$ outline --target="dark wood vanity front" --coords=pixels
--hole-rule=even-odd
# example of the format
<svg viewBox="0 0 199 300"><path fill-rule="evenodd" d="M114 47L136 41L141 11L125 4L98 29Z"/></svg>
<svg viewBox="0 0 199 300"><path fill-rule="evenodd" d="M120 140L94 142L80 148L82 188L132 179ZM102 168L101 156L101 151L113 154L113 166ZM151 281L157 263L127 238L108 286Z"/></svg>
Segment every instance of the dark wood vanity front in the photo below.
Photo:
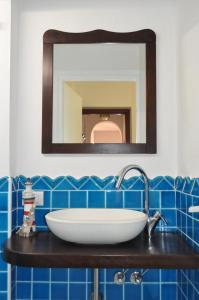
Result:
<svg viewBox="0 0 199 300"><path fill-rule="evenodd" d="M29 267L56 267L62 268L69 267L92 268L115 268L113 267L151 268L194 269L199 268L199 255L181 236L176 233L155 233L150 241L144 234L139 236L135 239L128 242L114 245L85 245L75 244L63 241L49 232L37 232L37 235L31 238L22 238L15 234L4 244L4 257L7 262L11 264Z"/></svg>

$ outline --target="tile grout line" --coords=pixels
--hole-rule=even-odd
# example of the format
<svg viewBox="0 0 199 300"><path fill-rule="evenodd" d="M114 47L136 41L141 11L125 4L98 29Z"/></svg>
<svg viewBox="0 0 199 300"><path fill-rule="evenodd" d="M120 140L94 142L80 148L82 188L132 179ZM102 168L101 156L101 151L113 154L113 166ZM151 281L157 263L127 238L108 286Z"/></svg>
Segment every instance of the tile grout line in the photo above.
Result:
<svg viewBox="0 0 199 300"><path fill-rule="evenodd" d="M85 299L87 300L88 298L88 268L86 268L86 285L85 294L86 298Z"/></svg>
<svg viewBox="0 0 199 300"><path fill-rule="evenodd" d="M71 269L67 268L68 278L67 287L68 285L67 294L67 298L68 296L67 300L70 300L70 283L69 285L70 279L70 270Z"/></svg>
<svg viewBox="0 0 199 300"><path fill-rule="evenodd" d="M51 300L52 297L51 294L52 280L52 275L51 268L49 268L49 300Z"/></svg>
<svg viewBox="0 0 199 300"><path fill-rule="evenodd" d="M31 268L31 290L30 291L31 295L29 296L31 296L31 300L35 300L33 298L33 268Z"/></svg>
<svg viewBox="0 0 199 300"><path fill-rule="evenodd" d="M159 282L160 280L159 288L160 296L160 300L162 300L162 271L160 268L159 273Z"/></svg>

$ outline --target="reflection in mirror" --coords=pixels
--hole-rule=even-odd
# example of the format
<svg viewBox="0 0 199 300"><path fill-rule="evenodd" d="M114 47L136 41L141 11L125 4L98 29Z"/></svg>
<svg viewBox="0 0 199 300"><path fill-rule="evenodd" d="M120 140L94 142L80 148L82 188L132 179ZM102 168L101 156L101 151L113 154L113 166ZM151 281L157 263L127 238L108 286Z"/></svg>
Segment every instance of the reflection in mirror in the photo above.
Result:
<svg viewBox="0 0 199 300"><path fill-rule="evenodd" d="M130 109L118 109L106 108L102 109L90 108L92 109L86 108L88 109L83 109L83 143L129 143L130 139Z"/></svg>
<svg viewBox="0 0 199 300"><path fill-rule="evenodd" d="M53 134L52 139L53 143L146 143L146 47L144 43L131 44L107 43L99 44L54 44L53 69Z"/></svg>

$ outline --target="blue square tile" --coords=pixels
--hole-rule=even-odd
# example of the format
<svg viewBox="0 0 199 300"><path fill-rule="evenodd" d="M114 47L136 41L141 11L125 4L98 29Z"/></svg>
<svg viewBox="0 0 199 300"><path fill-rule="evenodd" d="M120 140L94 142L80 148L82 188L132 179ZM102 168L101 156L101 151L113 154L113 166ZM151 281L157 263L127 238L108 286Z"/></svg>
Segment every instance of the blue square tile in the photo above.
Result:
<svg viewBox="0 0 199 300"><path fill-rule="evenodd" d="M149 271L144 274L144 282L149 282L153 283L155 282L159 282L160 278L160 270L158 269L150 269Z"/></svg>
<svg viewBox="0 0 199 300"><path fill-rule="evenodd" d="M0 273L0 291L7 291L7 273Z"/></svg>
<svg viewBox="0 0 199 300"><path fill-rule="evenodd" d="M14 300L16 299L16 286L14 286L11 291L11 299ZM1 300L1 296L0 298ZM6 298L5 300L7 300Z"/></svg>
<svg viewBox="0 0 199 300"><path fill-rule="evenodd" d="M13 267L12 265L11 274L11 284L12 286L15 285L17 277L16 276L16 271L17 267L15 266Z"/></svg>
<svg viewBox="0 0 199 300"><path fill-rule="evenodd" d="M89 283L88 282L86 288L87 286L87 296L86 300L91 300L91 294L93 291L93 284ZM103 296L103 292L101 292L100 287L99 285L99 291Z"/></svg>
<svg viewBox="0 0 199 300"><path fill-rule="evenodd" d="M7 212L0 212L0 231L7 231L8 229L8 216Z"/></svg>
<svg viewBox="0 0 199 300"><path fill-rule="evenodd" d="M106 207L109 208L122 208L123 206L123 192L121 191L107 191L106 194Z"/></svg>
<svg viewBox="0 0 199 300"><path fill-rule="evenodd" d="M99 278L100 282L104 282L104 281L106 277L106 269L100 269L99 272ZM93 269L90 269L90 281L92 282L94 274Z"/></svg>
<svg viewBox="0 0 199 300"><path fill-rule="evenodd" d="M188 210L187 209L187 195L183 193L181 193L181 207L180 208L184 211Z"/></svg>
<svg viewBox="0 0 199 300"><path fill-rule="evenodd" d="M143 287L143 299L158 300L160 299L160 288L159 284L144 284Z"/></svg>
<svg viewBox="0 0 199 300"><path fill-rule="evenodd" d="M186 224L187 219L186 221L186 215L182 213L181 216L181 229L186 235L187 222Z"/></svg>
<svg viewBox="0 0 199 300"><path fill-rule="evenodd" d="M49 284L47 283L33 283L33 298L36 300L49 300Z"/></svg>
<svg viewBox="0 0 199 300"><path fill-rule="evenodd" d="M193 201L193 196L189 195L187 195L186 200L186 205L187 211L188 213L188 209L191 205L192 207Z"/></svg>
<svg viewBox="0 0 199 300"><path fill-rule="evenodd" d="M177 274L176 270L170 269L172 270L166 269L162 269L161 272L161 278L162 282L176 282L177 278Z"/></svg>
<svg viewBox="0 0 199 300"><path fill-rule="evenodd" d="M3 177L1 178L0 179L0 192L8 192L8 177Z"/></svg>
<svg viewBox="0 0 199 300"><path fill-rule="evenodd" d="M3 271L7 271L7 266L8 266L6 262L5 262L3 258L3 254L4 253L0 252L0 270Z"/></svg>
<svg viewBox="0 0 199 300"><path fill-rule="evenodd" d="M20 226L22 225L23 219L23 209L22 208L18 208L17 213L17 225Z"/></svg>
<svg viewBox="0 0 199 300"><path fill-rule="evenodd" d="M125 284L125 299L123 300L140 300L141 298L141 285L135 285L129 284Z"/></svg>
<svg viewBox="0 0 199 300"><path fill-rule="evenodd" d="M176 299L177 292L177 288L176 284L162 284L161 289L162 287L162 300L175 299Z"/></svg>
<svg viewBox="0 0 199 300"><path fill-rule="evenodd" d="M49 209L50 208L50 204L51 192L47 191L44 191L44 203L43 208L48 208Z"/></svg>
<svg viewBox="0 0 199 300"><path fill-rule="evenodd" d="M67 292L68 288L66 284L64 283L58 283L54 284L55 283L51 284L51 300L63 300L61 299L66 300L67 298Z"/></svg>
<svg viewBox="0 0 199 300"><path fill-rule="evenodd" d="M52 192L52 207L53 209L58 208L68 208L68 192L66 191L56 191Z"/></svg>
<svg viewBox="0 0 199 300"><path fill-rule="evenodd" d="M23 267L18 267L17 265L17 280L20 281L30 281L31 279L31 268Z"/></svg>
<svg viewBox="0 0 199 300"><path fill-rule="evenodd" d="M172 227L174 226L175 227L177 223L176 216L177 216L176 211L175 209L163 209L161 210L162 216L166 219L167 223L167 226L172 226Z"/></svg>
<svg viewBox="0 0 199 300"><path fill-rule="evenodd" d="M49 270L48 268L34 268L33 271L33 280L36 281L49 281L50 277Z"/></svg>
<svg viewBox="0 0 199 300"><path fill-rule="evenodd" d="M87 280L88 282L92 282L93 280L93 269L88 268L87 271ZM99 273L99 277L101 281L102 276L100 275L103 273L103 269L101 270L100 268Z"/></svg>
<svg viewBox="0 0 199 300"><path fill-rule="evenodd" d="M7 211L8 209L8 193L0 193L0 211Z"/></svg>
<svg viewBox="0 0 199 300"><path fill-rule="evenodd" d="M181 213L178 209L177 211L177 228L180 229L181 229Z"/></svg>
<svg viewBox="0 0 199 300"><path fill-rule="evenodd" d="M127 208L134 208L141 209L143 204L142 203L142 192L136 191L125 191L124 194L124 207Z"/></svg>
<svg viewBox="0 0 199 300"><path fill-rule="evenodd" d="M46 214L50 212L49 211L48 209L44 209L36 207L35 214L36 227L37 226L47 226L46 222L45 217Z"/></svg>
<svg viewBox="0 0 199 300"><path fill-rule="evenodd" d="M12 192L12 209L16 209L17 205L17 192Z"/></svg>
<svg viewBox="0 0 199 300"><path fill-rule="evenodd" d="M0 299L3 300L7 300L8 298L8 293L4 292L0 292Z"/></svg>
<svg viewBox="0 0 199 300"><path fill-rule="evenodd" d="M60 282L59 281L61 282L69 280L68 279L68 269L56 268L52 268L51 271L51 280L56 282Z"/></svg>
<svg viewBox="0 0 199 300"><path fill-rule="evenodd" d="M31 284L29 283L17 282L17 299L31 299Z"/></svg>
<svg viewBox="0 0 199 300"><path fill-rule="evenodd" d="M162 192L161 193L161 202L162 202L161 204L162 208L175 208L176 204L175 206L175 192L170 192L170 191L168 192L164 191Z"/></svg>
<svg viewBox="0 0 199 300"><path fill-rule="evenodd" d="M110 282L108 283L113 283L114 281L114 277L115 273L122 271L121 268L113 268L109 269L106 269L106 283Z"/></svg>
<svg viewBox="0 0 199 300"><path fill-rule="evenodd" d="M105 206L105 193L102 191L89 191L88 194L88 207L91 208L104 208Z"/></svg>
<svg viewBox="0 0 199 300"><path fill-rule="evenodd" d="M85 282L86 280L86 269L75 268L71 268L69 271L69 276L70 282Z"/></svg>
<svg viewBox="0 0 199 300"><path fill-rule="evenodd" d="M87 195L85 191L71 191L70 194L70 207L73 208L86 208L87 206Z"/></svg>
<svg viewBox="0 0 199 300"><path fill-rule="evenodd" d="M22 191L17 191L17 201L18 209L19 207L22 208L23 207L22 202Z"/></svg>
<svg viewBox="0 0 199 300"><path fill-rule="evenodd" d="M0 232L0 250L3 249L4 242L8 239L8 233L4 232Z"/></svg>
<svg viewBox="0 0 199 300"><path fill-rule="evenodd" d="M195 238L193 236L194 229L193 231L193 219L191 217L187 216L187 224L186 233L191 239Z"/></svg>
<svg viewBox="0 0 199 300"><path fill-rule="evenodd" d="M149 203L150 203L149 205L151 209L155 209L153 208L159 209L161 206L161 196L160 192L156 191L150 191L149 194Z"/></svg>
<svg viewBox="0 0 199 300"><path fill-rule="evenodd" d="M110 299L122 299L123 295L123 287L120 285L115 285L107 283L106 286L106 298L107 300Z"/></svg>
<svg viewBox="0 0 199 300"><path fill-rule="evenodd" d="M177 191L176 194L176 208L179 209L181 208L181 193Z"/></svg>
<svg viewBox="0 0 199 300"><path fill-rule="evenodd" d="M74 284L70 283L69 286L69 290L70 300L75 300L86 299L86 286L87 285L78 283Z"/></svg>

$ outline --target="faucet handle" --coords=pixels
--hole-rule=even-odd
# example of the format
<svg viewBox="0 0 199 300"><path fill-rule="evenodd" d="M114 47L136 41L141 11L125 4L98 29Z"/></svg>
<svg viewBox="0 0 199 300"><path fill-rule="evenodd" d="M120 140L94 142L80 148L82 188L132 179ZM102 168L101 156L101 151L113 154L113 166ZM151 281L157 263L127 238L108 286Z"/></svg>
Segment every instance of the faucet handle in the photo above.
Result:
<svg viewBox="0 0 199 300"><path fill-rule="evenodd" d="M163 221L164 224L167 225L167 223L166 219L162 216L161 215L159 211L156 211L154 215L154 216L148 218L147 230L148 232L149 239L151 238L152 234L154 231L157 225L160 220Z"/></svg>
<svg viewBox="0 0 199 300"><path fill-rule="evenodd" d="M168 223L165 217L161 215L160 216L161 221L163 221L164 225L168 225Z"/></svg>
<svg viewBox="0 0 199 300"><path fill-rule="evenodd" d="M153 217L153 218L157 220L161 220L164 224L164 225L168 225L168 223L165 217L161 215L162 214L158 211L156 211Z"/></svg>

